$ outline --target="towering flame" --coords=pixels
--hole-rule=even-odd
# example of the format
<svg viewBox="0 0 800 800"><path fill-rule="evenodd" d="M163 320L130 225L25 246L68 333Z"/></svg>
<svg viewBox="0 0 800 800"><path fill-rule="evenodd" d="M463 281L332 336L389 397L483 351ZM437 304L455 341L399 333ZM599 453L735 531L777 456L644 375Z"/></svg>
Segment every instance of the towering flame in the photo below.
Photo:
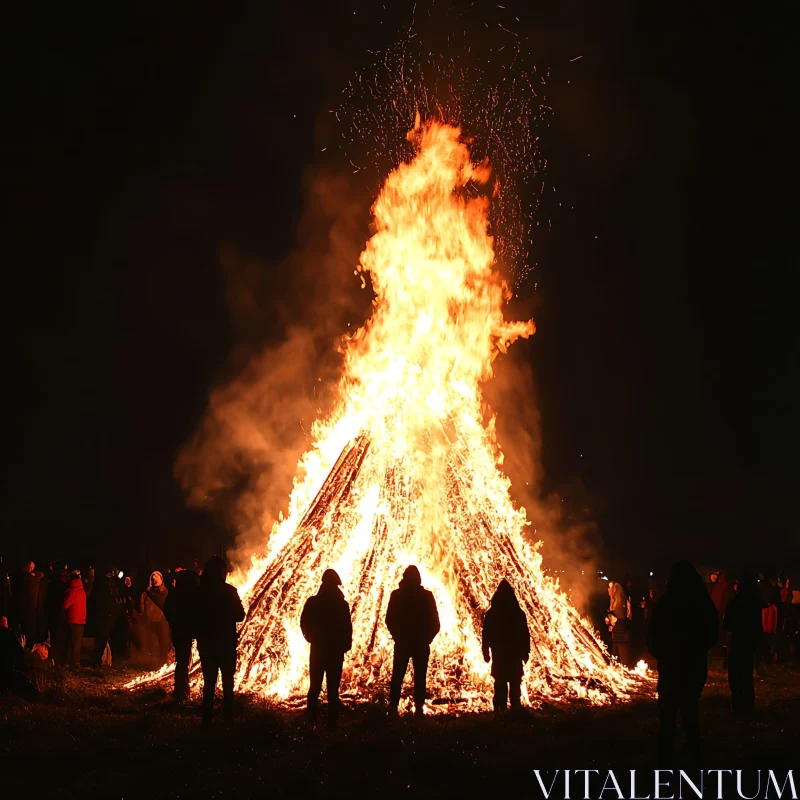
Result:
<svg viewBox="0 0 800 800"><path fill-rule="evenodd" d="M341 695L358 699L378 698L387 691L393 645L384 621L389 597L407 565L416 564L438 604L442 628L432 645L429 672L431 709L454 703L469 710L490 707L491 677L480 648L482 617L501 578L512 582L528 619L533 644L524 677L523 699L532 705L543 699L585 698L599 704L626 693L634 679L611 660L555 582L543 574L538 547L525 540L526 512L513 506L491 418L482 397L481 384L492 375L492 360L518 338L533 334L534 322L506 322L501 311L509 290L494 270L493 238L488 233L489 198L475 189L487 183L489 166L473 164L458 128L436 122L419 124L409 133L417 155L390 173L373 207L375 232L361 255L359 272L369 272L375 295L372 318L346 342L338 405L330 417L313 425L314 445L301 459L287 517L275 525L265 553L239 582L248 612L240 633L237 688L286 702L301 698L307 690L308 645L300 632L300 614L305 600L317 591L325 568L339 572L353 616L353 646L345 661Z"/></svg>

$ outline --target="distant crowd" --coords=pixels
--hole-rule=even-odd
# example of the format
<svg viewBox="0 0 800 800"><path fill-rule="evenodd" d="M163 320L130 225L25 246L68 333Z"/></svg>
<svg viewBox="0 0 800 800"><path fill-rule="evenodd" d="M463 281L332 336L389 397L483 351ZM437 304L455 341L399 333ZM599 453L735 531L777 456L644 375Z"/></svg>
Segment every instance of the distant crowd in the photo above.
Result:
<svg viewBox="0 0 800 800"><path fill-rule="evenodd" d="M600 635L608 644L612 654L628 667L634 667L639 660L648 660L647 632L657 600L664 591L665 584L651 578L646 588L639 588L629 577L623 581L608 581L609 607L605 613L604 624L607 633L601 631ZM787 573L772 577L760 572L755 582L761 610L762 635L755 656L757 669L764 664L790 660L800 656L800 585ZM712 659L717 659L726 668L730 633L724 629L724 618L729 604L739 593L742 583L738 577L731 580L723 570L712 570L705 579L707 592L717 612L719 635L711 654Z"/></svg>
<svg viewBox="0 0 800 800"><path fill-rule="evenodd" d="M105 565L97 572L91 565L83 571L62 561L52 560L42 568L33 562L26 562L17 570L8 571L0 558L0 628L14 634L30 667L45 662L76 671L82 663L97 666L123 661L154 669L165 664L173 645L167 618L169 589L174 589L182 572L198 580L203 570L196 559L189 570L180 566L141 574L124 572L115 566Z"/></svg>

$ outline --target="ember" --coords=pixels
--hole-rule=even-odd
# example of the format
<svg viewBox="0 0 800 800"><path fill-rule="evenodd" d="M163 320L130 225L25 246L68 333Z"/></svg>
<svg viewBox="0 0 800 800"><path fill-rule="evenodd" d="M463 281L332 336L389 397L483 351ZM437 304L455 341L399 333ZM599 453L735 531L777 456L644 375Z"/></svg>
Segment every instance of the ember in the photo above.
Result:
<svg viewBox="0 0 800 800"><path fill-rule="evenodd" d="M333 568L340 574L353 617L353 648L345 660L341 696L355 700L372 700L387 694L393 646L384 622L389 595L408 564L419 565L424 585L435 593L442 630L432 644L429 673L430 711L449 707L474 710L491 708L491 679L480 649L482 616L501 578L511 581L527 616L533 644L523 683L523 701L584 699L597 705L625 695L638 678L614 663L554 580L543 574L539 545L525 540L526 512L513 506L491 415L482 398L481 384L492 376L492 361L518 338L534 334L534 322L506 322L501 309L509 290L494 270L495 256L488 228L489 199L476 190L489 181L488 164L474 165L458 128L433 121L419 124L409 134L417 155L390 173L373 208L375 231L361 256L358 273L369 273L375 295L373 317L346 341L344 370L334 413L313 426L314 445L301 459L287 517L273 528L265 554L237 581L249 610L240 634L237 688L290 704L302 699L307 689L308 647L299 629L303 601L317 590L324 569Z"/></svg>

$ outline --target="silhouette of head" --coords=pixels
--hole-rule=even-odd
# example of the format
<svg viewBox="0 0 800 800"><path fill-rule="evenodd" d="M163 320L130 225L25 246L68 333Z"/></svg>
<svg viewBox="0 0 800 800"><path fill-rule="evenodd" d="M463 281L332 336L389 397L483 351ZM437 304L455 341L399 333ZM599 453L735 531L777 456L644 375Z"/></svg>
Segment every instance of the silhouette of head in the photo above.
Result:
<svg viewBox="0 0 800 800"><path fill-rule="evenodd" d="M672 565L667 583L667 587L671 592L688 593L694 592L699 588L705 590L702 583L702 579L692 564L687 560L681 560Z"/></svg>
<svg viewBox="0 0 800 800"><path fill-rule="evenodd" d="M214 555L209 558L205 565L201 578L203 584L207 585L224 584L227 574L227 564L221 557Z"/></svg>
<svg viewBox="0 0 800 800"><path fill-rule="evenodd" d="M321 583L323 587L337 587L343 585L340 577L336 571L332 569L326 569L322 576Z"/></svg>
<svg viewBox="0 0 800 800"><path fill-rule="evenodd" d="M513 588L511 584L504 578L500 582L492 598L492 606L502 606L519 605Z"/></svg>
<svg viewBox="0 0 800 800"><path fill-rule="evenodd" d="M421 586L421 576L417 566L411 565L406 568L403 574L403 581L406 585L413 586Z"/></svg>

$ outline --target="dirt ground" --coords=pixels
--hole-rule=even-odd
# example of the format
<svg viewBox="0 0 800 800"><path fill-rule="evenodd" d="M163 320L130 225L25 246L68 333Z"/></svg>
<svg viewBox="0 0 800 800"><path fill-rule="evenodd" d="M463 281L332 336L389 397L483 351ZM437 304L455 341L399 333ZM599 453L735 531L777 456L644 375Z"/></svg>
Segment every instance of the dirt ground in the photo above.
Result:
<svg viewBox="0 0 800 800"><path fill-rule="evenodd" d="M346 710L339 731L307 732L301 712L283 711L240 697L236 722L201 730L197 703L177 708L162 690L131 693L118 688L132 673L106 668L66 677L62 686L50 686L36 702L27 703L18 698L0 697L0 797L254 797L398 797L492 797L506 789L521 797L541 797L531 770L561 768L652 768L657 724L654 701L646 696L626 704L602 709L550 706L513 718L481 714L428 718L419 722L409 717L389 720L374 706ZM757 713L751 721L737 721L730 715L727 685L721 672L712 673L701 704L707 768L796 767L800 761L800 663L770 666L757 681Z"/></svg>

